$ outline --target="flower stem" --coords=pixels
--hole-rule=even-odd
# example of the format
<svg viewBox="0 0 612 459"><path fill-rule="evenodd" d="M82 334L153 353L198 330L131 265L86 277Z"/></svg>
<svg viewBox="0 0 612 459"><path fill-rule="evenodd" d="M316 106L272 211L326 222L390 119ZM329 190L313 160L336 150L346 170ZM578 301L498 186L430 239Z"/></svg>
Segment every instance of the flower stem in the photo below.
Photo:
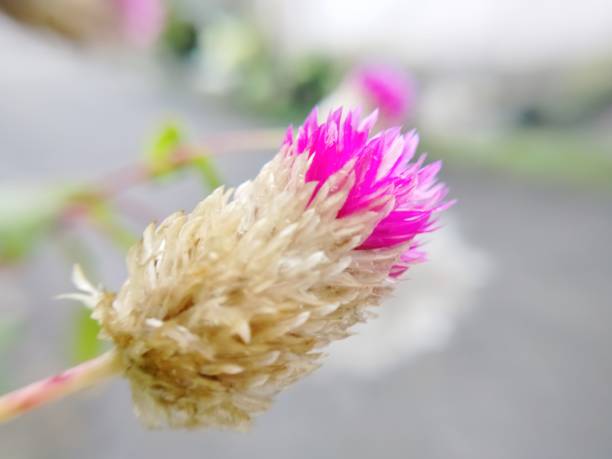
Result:
<svg viewBox="0 0 612 459"><path fill-rule="evenodd" d="M114 349L100 356L56 375L34 383L0 397L0 423L7 422L18 416L52 401L62 398L97 384L120 373L123 368L119 356Z"/></svg>

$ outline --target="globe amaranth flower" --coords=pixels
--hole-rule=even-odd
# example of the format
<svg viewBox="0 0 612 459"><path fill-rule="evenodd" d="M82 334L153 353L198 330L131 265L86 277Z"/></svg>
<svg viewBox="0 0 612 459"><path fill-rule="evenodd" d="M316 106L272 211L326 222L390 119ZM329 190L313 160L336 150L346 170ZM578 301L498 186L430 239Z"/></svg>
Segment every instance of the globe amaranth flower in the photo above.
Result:
<svg viewBox="0 0 612 459"><path fill-rule="evenodd" d="M137 46L149 46L157 39L163 28L165 17L165 10L163 0L114 0L116 12L118 16L122 33L129 42Z"/></svg>
<svg viewBox="0 0 612 459"><path fill-rule="evenodd" d="M387 122L396 123L406 119L413 107L415 95L415 84L407 74L388 66L384 66L380 65L376 66L371 65L359 68L354 72L353 77L367 101L369 105L379 108L381 113Z"/></svg>
<svg viewBox="0 0 612 459"><path fill-rule="evenodd" d="M113 341L131 385L137 414L148 425L185 427L208 426L244 429L254 415L268 408L274 394L318 367L324 345L348 336L350 327L369 318L369 306L376 306L392 290L398 276L424 255L418 249L418 236L433 229L434 214L444 209L445 186L436 182L439 162L424 166L424 155L413 161L418 139L414 132L403 135L395 128L370 137L376 114L362 120L357 112L336 111L320 124L314 111L295 134L290 128L280 151L255 178L234 190L217 189L189 213L174 213L157 226L151 224L127 256L128 279L116 295L89 288L94 304L94 316L101 324L104 335Z"/></svg>
<svg viewBox="0 0 612 459"><path fill-rule="evenodd" d="M415 108L416 86L410 75L393 67L384 65L362 65L352 70L344 79L335 90L330 93L320 104L323 114L340 106L352 108L357 108L367 111L377 109L379 114L379 129L400 124L410 117Z"/></svg>

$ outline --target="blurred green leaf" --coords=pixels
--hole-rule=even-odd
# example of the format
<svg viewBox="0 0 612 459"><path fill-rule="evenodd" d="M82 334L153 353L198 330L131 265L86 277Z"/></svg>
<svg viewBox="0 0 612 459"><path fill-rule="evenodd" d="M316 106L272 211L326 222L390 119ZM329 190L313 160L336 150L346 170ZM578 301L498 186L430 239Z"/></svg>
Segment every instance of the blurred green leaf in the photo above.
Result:
<svg viewBox="0 0 612 459"><path fill-rule="evenodd" d="M199 172L204 183L210 190L213 190L224 184L212 160L207 155L199 155L192 158L191 161L192 166Z"/></svg>
<svg viewBox="0 0 612 459"><path fill-rule="evenodd" d="M148 163L151 167L156 175L162 175L172 170L173 164L173 156L183 141L184 136L181 128L175 123L169 122L160 127L153 137L150 147L146 151L145 157Z"/></svg>
<svg viewBox="0 0 612 459"><path fill-rule="evenodd" d="M30 253L30 252L45 233L49 225L49 221L45 219L37 219L34 215L31 219L18 221L3 220L0 224L0 261L7 262L14 262L21 259Z"/></svg>
<svg viewBox="0 0 612 459"><path fill-rule="evenodd" d="M114 210L107 202L99 201L91 205L90 211L93 219L106 233L115 244L121 249L126 250L134 244L139 239L132 232L124 227Z"/></svg>
<svg viewBox="0 0 612 459"><path fill-rule="evenodd" d="M212 190L222 185L223 182L210 157L203 154L199 154L192 156L185 151L179 160L177 156L178 149L184 146L185 138L184 131L175 123L167 123L160 128L153 138L151 145L146 154L147 161L153 172L156 178L165 178L169 175L182 169L191 167L197 171L201 177L205 186Z"/></svg>
<svg viewBox="0 0 612 459"><path fill-rule="evenodd" d="M497 135L461 137L447 137L431 133L423 135L425 140L423 150L435 151L437 156L453 161L458 161L507 170L522 175L599 186L610 187L612 174L612 145L609 140L582 133L569 133L552 129L537 129L520 129Z"/></svg>
<svg viewBox="0 0 612 459"><path fill-rule="evenodd" d="M40 187L30 187L22 185L5 185L0 188L0 262L15 262L28 255L35 246L51 227L55 217L65 202L65 193Z"/></svg>
<svg viewBox="0 0 612 459"><path fill-rule="evenodd" d="M102 349L102 344L98 337L100 330L100 326L95 320L91 318L91 310L87 308L82 307L77 310L74 320L74 328L73 359L77 362L81 362L92 358L98 355Z"/></svg>
<svg viewBox="0 0 612 459"><path fill-rule="evenodd" d="M167 18L166 25L161 38L164 46L172 55L181 58L189 57L198 47L199 34L197 25L178 16L178 12L171 8Z"/></svg>

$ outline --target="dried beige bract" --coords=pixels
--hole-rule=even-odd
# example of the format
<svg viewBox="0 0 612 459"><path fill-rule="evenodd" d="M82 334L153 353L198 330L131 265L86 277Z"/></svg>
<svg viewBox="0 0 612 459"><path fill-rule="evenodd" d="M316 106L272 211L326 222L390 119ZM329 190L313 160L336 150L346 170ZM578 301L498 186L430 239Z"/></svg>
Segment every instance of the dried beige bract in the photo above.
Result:
<svg viewBox="0 0 612 459"><path fill-rule="evenodd" d="M336 110L320 125L315 110L294 137L290 129L279 153L253 180L242 185L235 191L218 189L188 214L176 212L157 226L149 225L140 242L130 249L127 259L128 278L117 294L102 291L89 283L77 268L73 278L81 293L69 295L90 305L104 335L116 345L111 351L78 366L0 397L0 423L41 405L76 392L123 372L130 381L137 414L148 426L246 428L254 415L268 408L275 393L317 368L324 345L347 336L351 326L368 318L368 307L377 305L407 268L425 257L416 237L432 229L433 215L451 204L442 202L447 188L435 182L440 163L424 164L424 155L411 163L418 141L415 132L400 136L399 129L391 129L369 138L375 115L361 121L357 113Z"/></svg>
<svg viewBox="0 0 612 459"><path fill-rule="evenodd" d="M317 368L324 345L347 336L352 325L368 318L368 306L376 306L408 265L421 257L413 237L430 228L431 214L440 208L445 189L435 184L436 165L421 167L422 162L408 163L415 147L415 135L399 136L397 130L368 139L372 118L360 123L354 112L343 117L336 111L320 126L314 113L300 130L295 141L289 136L280 152L253 181L244 183L236 191L219 189L201 202L190 214L174 213L159 225L147 227L141 242L131 249L127 258L128 279L116 295L94 292L94 317L101 323L104 335L114 341L131 383L136 410L143 422L150 426L247 428L253 415L268 408L275 393Z"/></svg>
<svg viewBox="0 0 612 459"><path fill-rule="evenodd" d="M116 297L107 296L96 305L94 315L123 354L138 414L147 425L246 427L253 414L266 409L275 393L317 367L321 348L330 341L345 337L350 326L366 317L365 308L378 303L380 297L390 286L387 273L402 251L401 246L379 251L355 251L380 218L378 213L362 213L342 219L335 218L353 181L345 170L335 175L309 204L314 185L303 186L303 178L308 162L307 155L289 157L280 154L253 181L245 183L234 193L220 189L207 198L190 214L174 213L158 226L149 225L140 243L133 247L128 256L129 277ZM388 195L380 201L392 201Z"/></svg>

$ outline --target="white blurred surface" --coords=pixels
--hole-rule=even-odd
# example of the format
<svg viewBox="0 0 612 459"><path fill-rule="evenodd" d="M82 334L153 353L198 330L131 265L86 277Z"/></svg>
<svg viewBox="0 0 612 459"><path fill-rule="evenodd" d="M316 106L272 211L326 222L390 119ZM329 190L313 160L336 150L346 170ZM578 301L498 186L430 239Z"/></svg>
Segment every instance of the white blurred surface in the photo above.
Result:
<svg viewBox="0 0 612 459"><path fill-rule="evenodd" d="M373 57L390 56L400 57L412 64L434 67L455 67L474 66L488 68L501 65L515 70L522 67L558 64L612 53L612 3L608 0L468 0L459 2L451 0L408 1L396 0L312 0L304 3L280 0L257 0L258 17L285 51L292 54L314 49L335 54L368 54Z"/></svg>

